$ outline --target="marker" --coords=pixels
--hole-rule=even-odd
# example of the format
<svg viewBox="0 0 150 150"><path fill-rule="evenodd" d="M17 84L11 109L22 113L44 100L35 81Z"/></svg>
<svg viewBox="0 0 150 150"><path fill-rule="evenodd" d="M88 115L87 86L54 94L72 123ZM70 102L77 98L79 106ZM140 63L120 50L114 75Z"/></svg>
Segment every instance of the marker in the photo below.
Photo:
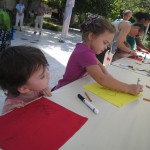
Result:
<svg viewBox="0 0 150 150"><path fill-rule="evenodd" d="M85 99L82 95L79 94L77 95L80 100L85 104L96 114L100 113L99 112L99 111L96 107L95 109L95 105L94 107L89 101Z"/></svg>
<svg viewBox="0 0 150 150"><path fill-rule="evenodd" d="M87 98L91 103L92 101L92 100L86 91L85 94Z"/></svg>
<svg viewBox="0 0 150 150"><path fill-rule="evenodd" d="M137 80L137 86L141 80L139 77Z"/></svg>
<svg viewBox="0 0 150 150"><path fill-rule="evenodd" d="M150 101L150 99L146 98L143 98L143 100L148 101Z"/></svg>
<svg viewBox="0 0 150 150"><path fill-rule="evenodd" d="M146 85L147 88L150 88L150 86Z"/></svg>

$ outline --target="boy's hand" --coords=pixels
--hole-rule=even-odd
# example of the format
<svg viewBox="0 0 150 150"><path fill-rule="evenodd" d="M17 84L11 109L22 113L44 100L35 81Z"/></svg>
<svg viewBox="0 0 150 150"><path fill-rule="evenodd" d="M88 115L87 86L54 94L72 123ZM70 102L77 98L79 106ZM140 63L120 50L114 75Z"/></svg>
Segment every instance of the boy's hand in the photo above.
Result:
<svg viewBox="0 0 150 150"><path fill-rule="evenodd" d="M138 57L138 56L136 52L137 51L132 50L131 53L131 55L135 56L133 57Z"/></svg>
<svg viewBox="0 0 150 150"><path fill-rule="evenodd" d="M52 96L51 91L52 90L48 87L44 89L40 92L45 96Z"/></svg>

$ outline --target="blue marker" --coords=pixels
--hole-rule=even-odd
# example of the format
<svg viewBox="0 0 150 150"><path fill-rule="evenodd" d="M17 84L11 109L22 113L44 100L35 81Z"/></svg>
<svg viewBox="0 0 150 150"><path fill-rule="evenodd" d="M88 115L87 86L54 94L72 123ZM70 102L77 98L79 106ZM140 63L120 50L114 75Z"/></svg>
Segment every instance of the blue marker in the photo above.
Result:
<svg viewBox="0 0 150 150"><path fill-rule="evenodd" d="M144 62L146 62L146 57L147 55L145 53Z"/></svg>
<svg viewBox="0 0 150 150"><path fill-rule="evenodd" d="M144 59L145 61L146 59L146 53Z"/></svg>

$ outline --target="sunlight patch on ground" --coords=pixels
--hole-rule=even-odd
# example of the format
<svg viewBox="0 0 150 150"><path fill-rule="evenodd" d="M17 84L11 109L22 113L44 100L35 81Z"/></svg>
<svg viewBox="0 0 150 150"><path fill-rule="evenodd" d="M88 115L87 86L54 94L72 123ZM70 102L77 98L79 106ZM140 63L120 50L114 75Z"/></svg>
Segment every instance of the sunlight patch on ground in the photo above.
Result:
<svg viewBox="0 0 150 150"><path fill-rule="evenodd" d="M54 47L49 46L46 48L42 49L43 51L55 59L64 66L66 66L69 58L72 52L68 52L64 51L61 50L61 47L57 46L59 47L55 46L57 47L52 46Z"/></svg>

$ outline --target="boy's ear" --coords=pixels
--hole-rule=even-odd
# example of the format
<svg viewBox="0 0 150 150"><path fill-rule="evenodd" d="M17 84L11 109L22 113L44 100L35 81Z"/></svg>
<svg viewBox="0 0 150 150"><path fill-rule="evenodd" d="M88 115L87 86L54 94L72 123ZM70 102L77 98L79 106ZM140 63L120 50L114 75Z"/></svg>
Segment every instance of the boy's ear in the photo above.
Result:
<svg viewBox="0 0 150 150"><path fill-rule="evenodd" d="M20 87L19 86L18 91L22 94L26 93L30 91L28 87L25 85L24 85Z"/></svg>

